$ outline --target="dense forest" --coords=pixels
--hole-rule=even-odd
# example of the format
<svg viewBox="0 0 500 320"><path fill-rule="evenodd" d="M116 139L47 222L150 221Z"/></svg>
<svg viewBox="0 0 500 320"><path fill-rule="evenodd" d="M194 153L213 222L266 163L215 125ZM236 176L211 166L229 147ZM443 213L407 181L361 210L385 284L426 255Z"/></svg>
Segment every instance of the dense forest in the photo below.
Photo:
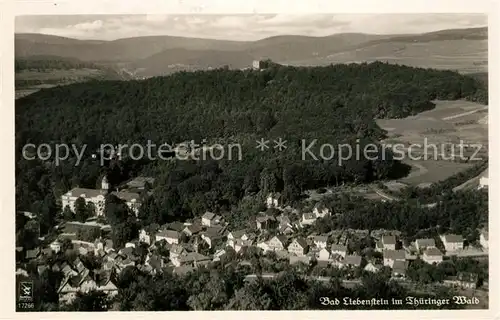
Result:
<svg viewBox="0 0 500 320"><path fill-rule="evenodd" d="M348 182L359 183L404 176L410 170L407 166L392 160L390 150L378 149L376 159L354 158L339 163L338 153L330 160L301 159L303 141L319 140L311 150L317 154L320 143L340 144L357 145L376 144L386 134L375 123L374 118L397 118L409 116L434 107L430 101L434 99L466 99L487 103L487 90L478 80L452 72L393 65L378 62L367 64L334 65L326 67L287 67L269 63L265 71L221 69L188 73L182 72L166 77L158 77L140 81L93 81L45 89L16 101L16 191L17 209L49 214L56 204L51 201L74 186L95 188L97 179L107 172L111 185L116 185L138 173L155 176L157 180L145 207L158 223L164 223L184 215L188 217L206 210L228 210L246 195L263 194L272 191L282 191L286 202L298 201L303 190ZM99 160L89 156L102 144L159 144L192 140L199 143L204 138L210 143L237 143L241 145L243 158L239 160L169 161L133 160L127 157L101 165ZM78 167L74 156L57 165L21 159L21 149L27 143L61 143L74 144L79 148L86 144L85 157ZM263 153L255 148L255 141L264 138L272 140L279 137L287 139L287 149L282 152L272 149Z"/></svg>

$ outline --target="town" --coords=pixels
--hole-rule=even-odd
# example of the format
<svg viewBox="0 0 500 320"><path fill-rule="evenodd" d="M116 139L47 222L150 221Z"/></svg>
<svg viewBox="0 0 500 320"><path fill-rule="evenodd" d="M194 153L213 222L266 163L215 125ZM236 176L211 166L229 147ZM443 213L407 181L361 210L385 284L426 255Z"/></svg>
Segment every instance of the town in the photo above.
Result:
<svg viewBox="0 0 500 320"><path fill-rule="evenodd" d="M39 247L25 251L22 247L15 248L19 256L16 274L27 275L26 269L35 268L40 275L48 268L62 272L64 277L57 291L60 303L71 303L79 292L100 291L112 297L119 292L114 280L126 267L133 267L152 274L167 272L182 275L221 261L227 255L235 256L238 266L253 266L248 258L255 254L286 262L307 271L307 266L314 265L319 272L314 277L319 281L329 281L328 270L341 270L345 285L359 284L360 272L390 272L391 278L401 283L410 284L407 275L408 266L418 260L430 265L437 265L448 259L469 257L483 259L488 256L488 230L481 230L477 247L464 245L464 237L459 234L442 234L437 238L419 238L414 241L407 241L398 230L334 230L325 234L317 234L308 230L320 219L336 215L335 209L318 202L308 211L300 213L295 209L284 205L280 193L270 193L265 200L267 210L257 214L252 229L234 229L217 212L209 212L188 221L177 221L160 226L152 225L141 228L136 238L126 243L123 248L115 246L109 236L111 229L104 215L105 199L109 193L122 200L137 217L141 203L139 192L156 180L151 177L138 177L127 182L123 190L111 191L106 175L101 182L101 190L74 188L60 198L64 208L74 211L78 198L95 207L95 216L89 217L85 222L65 221L56 227L58 236L52 241L41 241ZM460 273L442 281L442 285L474 290L478 284L478 275L473 273ZM374 246L365 248L360 252L355 252L349 247L353 241L368 240ZM273 278L277 274L270 272L262 272L258 275L250 273L245 277L249 281L258 277ZM102 262L98 269L92 269L92 264L84 264L90 255ZM480 188L484 190L487 182L483 179ZM291 215L300 217L295 221L290 220ZM53 260L58 255L65 258Z"/></svg>

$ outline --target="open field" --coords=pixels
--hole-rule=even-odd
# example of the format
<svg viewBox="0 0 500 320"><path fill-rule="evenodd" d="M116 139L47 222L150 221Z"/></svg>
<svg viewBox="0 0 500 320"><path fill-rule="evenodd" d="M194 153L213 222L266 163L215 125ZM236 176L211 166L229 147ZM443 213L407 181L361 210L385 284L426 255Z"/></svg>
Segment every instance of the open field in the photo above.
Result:
<svg viewBox="0 0 500 320"><path fill-rule="evenodd" d="M487 40L448 40L437 42L400 42L396 41L390 42L377 42L357 48L335 53L325 57L300 61L296 61L289 63L295 65L321 65L333 63L354 63L378 61L385 61L390 63L401 64L418 67L453 70L463 73L469 73L486 72L488 69L487 57L488 59L488 47Z"/></svg>
<svg viewBox="0 0 500 320"><path fill-rule="evenodd" d="M474 158L487 158L488 146L488 126L483 119L487 118L488 107L471 102L463 101L434 101L436 108L404 119L383 119L377 120L378 125L388 132L388 138L382 142L390 145L400 144L399 150L405 150L409 155L411 146L411 156L415 159L405 158L404 162L414 167L408 176L399 182L407 184L425 186L431 183L440 181L473 165L472 163L461 163L451 160L453 154L460 157L460 149L456 144L460 143L474 145L464 149L463 156L472 156L479 147L480 151ZM424 152L427 145L427 153Z"/></svg>
<svg viewBox="0 0 500 320"><path fill-rule="evenodd" d="M488 148L488 125L483 120L487 115L488 107L471 102L463 101L435 101L436 105L435 109L402 119L383 119L377 120L378 125L387 131L389 137L382 143L395 144L401 144L407 147L413 144L412 151L412 155L419 150L423 150L425 145L437 145L437 151L430 150L439 154L444 150L448 158L452 155L451 148L451 144L458 144L462 141L465 144L473 145L474 144L482 145L481 152L487 152ZM475 149L471 147L468 152L473 152ZM454 152L459 151L458 146Z"/></svg>

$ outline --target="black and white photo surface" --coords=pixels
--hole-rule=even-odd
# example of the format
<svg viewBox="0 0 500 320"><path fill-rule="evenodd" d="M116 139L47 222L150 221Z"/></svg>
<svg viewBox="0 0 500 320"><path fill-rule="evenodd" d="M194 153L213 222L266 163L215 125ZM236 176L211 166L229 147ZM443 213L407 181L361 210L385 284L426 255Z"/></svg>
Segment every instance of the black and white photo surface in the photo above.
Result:
<svg viewBox="0 0 500 320"><path fill-rule="evenodd" d="M15 191L16 311L361 310L489 309L488 151L488 18L486 14L414 14L367 14L71 15L16 16L15 24Z"/></svg>

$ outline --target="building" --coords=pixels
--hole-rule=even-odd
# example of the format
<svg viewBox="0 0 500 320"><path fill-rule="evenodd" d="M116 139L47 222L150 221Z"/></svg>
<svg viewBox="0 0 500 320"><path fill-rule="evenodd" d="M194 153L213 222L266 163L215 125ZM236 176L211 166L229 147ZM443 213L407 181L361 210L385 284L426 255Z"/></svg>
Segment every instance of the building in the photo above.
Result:
<svg viewBox="0 0 500 320"><path fill-rule="evenodd" d="M264 69L264 65L263 61L259 60L253 60L252 64L252 68L258 70L262 69L263 67Z"/></svg>
<svg viewBox="0 0 500 320"><path fill-rule="evenodd" d="M343 258L345 258L347 254L347 246L343 245L336 244L332 244L330 252L331 252L331 256L340 256Z"/></svg>
<svg viewBox="0 0 500 320"><path fill-rule="evenodd" d="M195 268L209 264L212 261L211 258L205 256L196 252L190 252L186 254L178 256L172 259L171 258L171 262L177 267L184 266L190 266Z"/></svg>
<svg viewBox="0 0 500 320"><path fill-rule="evenodd" d="M50 249L56 253L58 253L61 249L61 243L57 240L53 241L50 245Z"/></svg>
<svg viewBox="0 0 500 320"><path fill-rule="evenodd" d="M383 253L384 266L387 266L392 268L395 261L405 261L406 259L406 255L404 250L384 250Z"/></svg>
<svg viewBox="0 0 500 320"><path fill-rule="evenodd" d="M153 233L154 232L149 232L144 229L141 229L139 233L139 241L142 242L149 244L151 244L155 242L156 240L156 233L157 231Z"/></svg>
<svg viewBox="0 0 500 320"><path fill-rule="evenodd" d="M101 190L81 188L74 188L65 194L61 196L62 206L63 209L69 207L71 211L75 212L75 201L79 198L83 198L85 201L85 203L93 203L95 207L96 213L97 216L101 216L104 214L105 198L107 191L102 189Z"/></svg>
<svg viewBox="0 0 500 320"><path fill-rule="evenodd" d="M209 248L211 248L223 242L224 236L221 232L224 229L215 227L211 227L206 230L206 231L202 232L201 237L209 246Z"/></svg>
<svg viewBox="0 0 500 320"><path fill-rule="evenodd" d="M137 193L122 191L118 192L112 192L111 194L124 201L126 204L132 211L136 216L138 215L141 204L140 199L140 195Z"/></svg>
<svg viewBox="0 0 500 320"><path fill-rule="evenodd" d="M68 206L74 213L75 208L74 205L78 198L82 198L85 202L94 204L96 216L101 216L104 214L105 198L109 191L110 186L106 176L104 176L101 183L101 189L75 188L61 196L62 206L63 209ZM131 210L137 215L141 204L139 194L130 192L112 192L112 194L124 201Z"/></svg>
<svg viewBox="0 0 500 320"><path fill-rule="evenodd" d="M269 250L276 251L286 250L287 245L288 241L287 237L283 235L277 235L270 239L267 243Z"/></svg>
<svg viewBox="0 0 500 320"><path fill-rule="evenodd" d="M127 187L133 189L145 189L146 184L149 184L151 187L154 183L155 179L151 177L137 177L126 183L126 185Z"/></svg>
<svg viewBox="0 0 500 320"><path fill-rule="evenodd" d="M282 198L280 193L270 193L266 199L266 204L268 208L277 208L281 206L282 202Z"/></svg>
<svg viewBox="0 0 500 320"><path fill-rule="evenodd" d="M396 237L393 235L386 235L382 236L380 241L376 243L376 248L378 251L389 250L396 250Z"/></svg>
<svg viewBox="0 0 500 320"><path fill-rule="evenodd" d="M323 218L331 215L331 212L324 204L318 203L314 206L313 212L317 218Z"/></svg>
<svg viewBox="0 0 500 320"><path fill-rule="evenodd" d="M311 225L314 224L317 219L316 215L312 212L307 212L309 213L304 213L302 214L302 218L300 224L303 226L307 225Z"/></svg>
<svg viewBox="0 0 500 320"><path fill-rule="evenodd" d="M443 281L444 284L449 286L462 288L465 289L476 289L478 281L478 275L474 273L469 273L461 272L455 277L451 277Z"/></svg>
<svg viewBox="0 0 500 320"><path fill-rule="evenodd" d="M431 238L427 238L423 239L417 239L415 242L415 246L416 250L420 252L423 251L428 248L434 248L436 247L435 240Z"/></svg>
<svg viewBox="0 0 500 320"><path fill-rule="evenodd" d="M326 261L330 260L330 255L331 255L330 251L326 248L322 248L317 254L316 257L318 261Z"/></svg>
<svg viewBox="0 0 500 320"><path fill-rule="evenodd" d="M395 278L403 279L406 277L406 273L408 266L408 262L406 261L396 260L398 261L394 261L394 263L392 267L392 277Z"/></svg>
<svg viewBox="0 0 500 320"><path fill-rule="evenodd" d="M308 245L305 239L301 238L295 238L288 247L288 252L297 256L303 256L307 253L308 249Z"/></svg>
<svg viewBox="0 0 500 320"><path fill-rule="evenodd" d="M154 240L158 241L165 240L167 243L172 244L178 244L179 242L180 236L179 232L172 230L162 230L156 234L156 239Z"/></svg>
<svg viewBox="0 0 500 320"><path fill-rule="evenodd" d="M313 241L314 243L317 248L325 248L327 247L328 237L326 236L315 236L313 239Z"/></svg>
<svg viewBox="0 0 500 320"><path fill-rule="evenodd" d="M274 229L278 227L278 223L276 219L273 216L267 215L263 216L261 216L256 218L257 229L262 230L269 230Z"/></svg>
<svg viewBox="0 0 500 320"><path fill-rule="evenodd" d="M479 184L478 189L483 189L488 188L489 183L488 176L488 170L486 170L483 174L479 181Z"/></svg>
<svg viewBox="0 0 500 320"><path fill-rule="evenodd" d="M424 252L422 256L422 260L425 262L429 264L438 264L442 262L443 260L443 255L441 251L434 247L428 247Z"/></svg>
<svg viewBox="0 0 500 320"><path fill-rule="evenodd" d="M197 223L192 223L194 224L185 227L182 231L184 233L190 237L199 234L203 229L201 225Z"/></svg>
<svg viewBox="0 0 500 320"><path fill-rule="evenodd" d="M227 245L233 248L234 250L235 246L235 245L238 240L243 241L247 241L249 238L245 230L238 230L230 232L229 233L227 236Z"/></svg>
<svg viewBox="0 0 500 320"><path fill-rule="evenodd" d="M362 259L361 256L355 255L347 255L342 262L342 265L345 267L360 267Z"/></svg>
<svg viewBox="0 0 500 320"><path fill-rule="evenodd" d="M205 226L210 227L220 223L221 217L212 212L207 211L202 217L202 225Z"/></svg>
<svg viewBox="0 0 500 320"><path fill-rule="evenodd" d="M440 236L441 240L442 241L446 251L451 252L461 250L464 248L464 240L462 236L460 235L450 234L446 234L448 235L444 235Z"/></svg>
<svg viewBox="0 0 500 320"><path fill-rule="evenodd" d="M487 231L482 231L480 235L480 242L481 246L485 249L488 249L489 236L489 232Z"/></svg>

